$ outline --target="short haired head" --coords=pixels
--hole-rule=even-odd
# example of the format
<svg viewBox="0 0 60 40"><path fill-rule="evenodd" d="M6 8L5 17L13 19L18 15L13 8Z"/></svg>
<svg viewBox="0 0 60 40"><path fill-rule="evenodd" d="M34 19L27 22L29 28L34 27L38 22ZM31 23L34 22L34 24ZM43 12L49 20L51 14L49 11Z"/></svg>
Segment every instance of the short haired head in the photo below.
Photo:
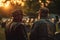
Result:
<svg viewBox="0 0 60 40"><path fill-rule="evenodd" d="M15 10L12 14L13 17L20 15L24 16L23 15L23 14L22 10Z"/></svg>
<svg viewBox="0 0 60 40"><path fill-rule="evenodd" d="M13 20L18 21L18 20L22 21L23 15L23 14L22 10L16 10L12 13L13 19Z"/></svg>
<svg viewBox="0 0 60 40"><path fill-rule="evenodd" d="M49 12L49 9L44 7L45 8L40 8L40 17L47 17Z"/></svg>

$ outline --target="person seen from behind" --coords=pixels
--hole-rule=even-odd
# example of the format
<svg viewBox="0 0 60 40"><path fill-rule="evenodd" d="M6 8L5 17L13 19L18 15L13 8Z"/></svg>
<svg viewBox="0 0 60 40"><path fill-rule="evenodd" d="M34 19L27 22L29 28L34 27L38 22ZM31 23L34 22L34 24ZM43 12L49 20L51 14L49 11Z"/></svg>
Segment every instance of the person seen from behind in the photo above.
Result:
<svg viewBox="0 0 60 40"><path fill-rule="evenodd" d="M53 23L49 21L48 17L49 11L49 9L45 7L44 8L40 8L39 12L40 20L39 20L34 23L33 23L31 32L30 36L30 40L53 40L53 38L52 38L54 34L55 30L55 28L53 27L55 27Z"/></svg>
<svg viewBox="0 0 60 40"><path fill-rule="evenodd" d="M22 10L17 10L12 13L13 21L7 26L6 27L5 33L6 35L6 40L27 40L27 34L25 30L25 27L22 22L23 14Z"/></svg>

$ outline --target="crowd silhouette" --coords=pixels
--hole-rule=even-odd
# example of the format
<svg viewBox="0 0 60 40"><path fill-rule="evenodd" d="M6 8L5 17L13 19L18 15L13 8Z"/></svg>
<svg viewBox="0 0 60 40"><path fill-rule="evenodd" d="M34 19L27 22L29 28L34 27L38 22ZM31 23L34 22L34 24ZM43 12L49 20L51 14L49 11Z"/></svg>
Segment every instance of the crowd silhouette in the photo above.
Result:
<svg viewBox="0 0 60 40"><path fill-rule="evenodd" d="M12 21L8 22L9 23L3 22L2 24L2 28L3 26L5 28L5 32L6 40L60 40L60 32L59 27L60 29L60 24L58 16L56 16L56 19L55 19L53 24L49 19L48 13L49 15L49 9L45 7L44 8L40 8L39 11L38 15L40 18L40 19L36 21L31 25L30 26L29 21L27 25L25 23L25 19L24 21L22 20L24 15L23 16L23 11L21 10L15 10L12 14Z"/></svg>

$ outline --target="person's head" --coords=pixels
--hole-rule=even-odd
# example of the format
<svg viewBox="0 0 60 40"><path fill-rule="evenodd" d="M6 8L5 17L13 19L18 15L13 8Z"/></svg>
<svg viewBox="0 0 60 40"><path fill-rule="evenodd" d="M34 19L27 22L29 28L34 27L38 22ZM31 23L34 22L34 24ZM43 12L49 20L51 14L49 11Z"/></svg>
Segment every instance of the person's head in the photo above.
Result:
<svg viewBox="0 0 60 40"><path fill-rule="evenodd" d="M58 18L59 20L58 16L55 16L57 20Z"/></svg>
<svg viewBox="0 0 60 40"><path fill-rule="evenodd" d="M13 21L18 21L16 22L22 21L23 15L23 14L22 10L15 10L12 14L13 17Z"/></svg>
<svg viewBox="0 0 60 40"><path fill-rule="evenodd" d="M44 7L45 8L40 8L39 12L40 16L40 18L47 18L48 17L49 9Z"/></svg>
<svg viewBox="0 0 60 40"><path fill-rule="evenodd" d="M58 16L54 16L56 17L55 20L58 21L59 21L59 17Z"/></svg>

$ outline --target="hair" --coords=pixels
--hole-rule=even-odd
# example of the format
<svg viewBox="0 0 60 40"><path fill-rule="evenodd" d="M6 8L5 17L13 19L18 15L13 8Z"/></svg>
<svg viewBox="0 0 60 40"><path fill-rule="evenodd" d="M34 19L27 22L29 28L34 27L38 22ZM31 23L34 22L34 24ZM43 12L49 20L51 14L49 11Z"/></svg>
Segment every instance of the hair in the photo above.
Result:
<svg viewBox="0 0 60 40"><path fill-rule="evenodd" d="M40 16L43 17L47 17L49 12L49 9L44 7L45 8L40 8Z"/></svg>
<svg viewBox="0 0 60 40"><path fill-rule="evenodd" d="M15 10L12 14L13 17L19 15L23 15L23 14L22 10Z"/></svg>
<svg viewBox="0 0 60 40"><path fill-rule="evenodd" d="M23 15L23 14L22 10L16 10L12 13L13 19L13 21L18 21L16 22L21 21L22 21Z"/></svg>
<svg viewBox="0 0 60 40"><path fill-rule="evenodd" d="M58 16L54 16L56 17L55 21L58 22L59 21L59 17Z"/></svg>

